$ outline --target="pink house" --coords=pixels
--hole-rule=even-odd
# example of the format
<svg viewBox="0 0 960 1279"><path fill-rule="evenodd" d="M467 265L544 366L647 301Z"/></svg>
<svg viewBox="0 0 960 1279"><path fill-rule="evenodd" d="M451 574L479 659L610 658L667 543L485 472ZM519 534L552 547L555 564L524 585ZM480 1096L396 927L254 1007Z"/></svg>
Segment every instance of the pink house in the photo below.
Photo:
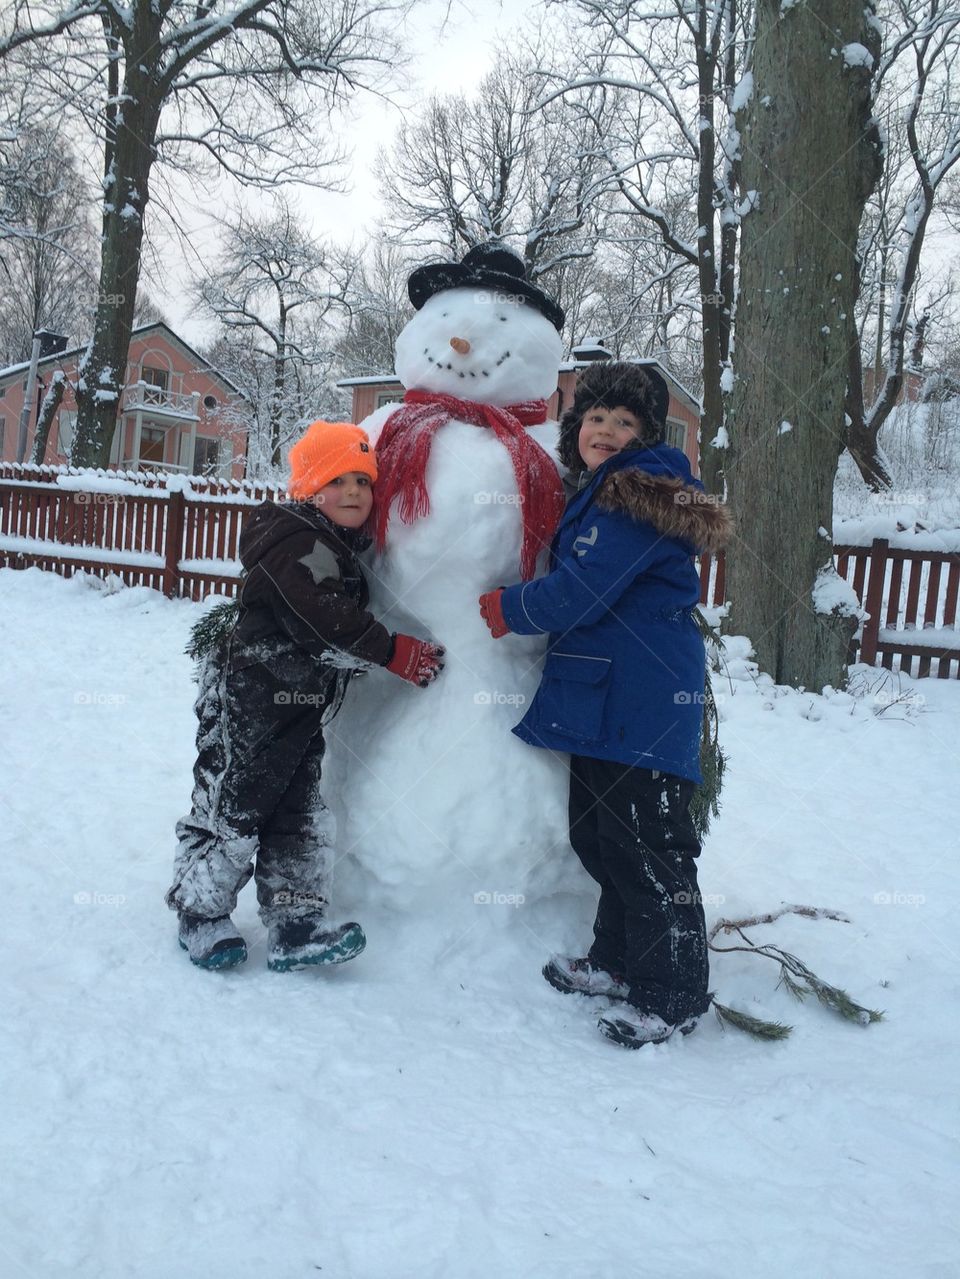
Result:
<svg viewBox="0 0 960 1279"><path fill-rule="evenodd" d="M157 470L240 479L244 476L246 457L246 428L243 424L244 394L161 321L133 330L109 466L121 470ZM68 462L77 417L72 387L84 346L43 355L39 362L23 460L32 461L36 420L40 404L55 371L65 372L68 385L50 432L43 461L50 466ZM19 461L21 413L30 363L26 362L0 370L0 461Z"/></svg>
<svg viewBox="0 0 960 1279"><path fill-rule="evenodd" d="M698 439L700 404L681 383L655 360L635 360L636 365L651 365L664 377L670 392L666 437L668 443L683 450L688 456L695 475L699 475L699 450ZM382 405L403 400L403 387L394 373L344 379L337 382L337 386L352 391L352 421L358 423ZM578 372L595 361L612 358L610 353L600 343L585 341L572 349L571 359L560 365L557 388L548 402L548 417L559 418L572 401Z"/></svg>

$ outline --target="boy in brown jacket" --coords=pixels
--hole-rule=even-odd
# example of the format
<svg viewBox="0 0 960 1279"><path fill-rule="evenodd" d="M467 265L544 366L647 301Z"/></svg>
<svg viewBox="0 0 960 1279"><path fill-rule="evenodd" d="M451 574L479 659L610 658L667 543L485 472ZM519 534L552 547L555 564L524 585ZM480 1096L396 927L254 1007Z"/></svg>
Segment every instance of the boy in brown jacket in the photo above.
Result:
<svg viewBox="0 0 960 1279"><path fill-rule="evenodd" d="M376 664L423 688L443 670L443 648L405 635L392 635L365 609L370 595L357 557L370 540L363 530L372 509L372 485L377 476L375 454L363 429L350 424L315 422L290 452L290 503L263 502L245 526L239 547L244 573L238 620L230 636L205 660L196 707L199 722L192 811L177 824L179 847L166 904L178 912L179 940L194 964L208 969L233 967L247 959L246 946L230 919L240 888L255 875L261 917L268 929L268 966L275 971L347 961L362 951L366 939L358 923L332 927L326 918L333 861L334 819L319 795L325 725L338 711L351 676Z"/></svg>

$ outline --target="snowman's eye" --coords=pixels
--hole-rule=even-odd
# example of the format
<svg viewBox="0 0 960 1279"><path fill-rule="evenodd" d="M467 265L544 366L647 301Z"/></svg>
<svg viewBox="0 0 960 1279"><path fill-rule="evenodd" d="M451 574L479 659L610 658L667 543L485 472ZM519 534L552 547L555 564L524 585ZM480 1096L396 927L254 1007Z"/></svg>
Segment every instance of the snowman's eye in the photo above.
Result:
<svg viewBox="0 0 960 1279"><path fill-rule="evenodd" d="M447 318L448 314L447 312L443 312L441 318Z"/></svg>
<svg viewBox="0 0 960 1279"><path fill-rule="evenodd" d="M506 316L502 316L498 317L502 322L506 322L507 318Z"/></svg>

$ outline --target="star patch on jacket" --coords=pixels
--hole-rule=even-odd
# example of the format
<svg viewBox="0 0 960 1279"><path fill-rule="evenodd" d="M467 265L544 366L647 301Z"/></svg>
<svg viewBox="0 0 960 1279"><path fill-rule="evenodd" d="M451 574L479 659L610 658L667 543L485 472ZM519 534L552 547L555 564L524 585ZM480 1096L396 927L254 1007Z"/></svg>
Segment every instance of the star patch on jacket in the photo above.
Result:
<svg viewBox="0 0 960 1279"><path fill-rule="evenodd" d="M338 562L333 552L325 543L318 539L310 553L300 558L298 563L302 564L309 570L315 584L319 585L325 580L331 578L339 578L340 574Z"/></svg>

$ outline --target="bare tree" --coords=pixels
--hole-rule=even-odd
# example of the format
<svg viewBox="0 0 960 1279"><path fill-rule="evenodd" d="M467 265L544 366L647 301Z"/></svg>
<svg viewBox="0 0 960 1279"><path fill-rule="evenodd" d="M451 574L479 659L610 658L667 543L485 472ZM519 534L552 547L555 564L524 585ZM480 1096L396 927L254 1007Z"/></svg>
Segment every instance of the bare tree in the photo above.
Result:
<svg viewBox="0 0 960 1279"><path fill-rule="evenodd" d="M366 259L358 262L353 290L354 295L345 331L336 343L335 354L340 369L345 376L366 376L389 372L393 369L396 339L414 311L407 295L407 278L416 264L399 246L378 238L370 247Z"/></svg>
<svg viewBox="0 0 960 1279"><path fill-rule="evenodd" d="M381 78L398 57L387 23L403 5L378 0L366 6L354 0L210 0L198 4L185 0L77 0L61 8L56 0L13 0L0 57L19 74L29 74L59 111L76 110L92 125L103 148L102 254L96 317L77 388L78 420L72 460L81 464L104 464L108 456L124 374L138 282L145 215L155 163L185 165L198 151L238 182L263 187L292 179L327 184L338 155L330 143L331 130L317 125L351 91Z"/></svg>
<svg viewBox="0 0 960 1279"><path fill-rule="evenodd" d="M524 257L531 277L567 303L562 287L565 265L590 258L599 240L605 197L611 183L594 146L592 121L578 122L558 104L537 108L541 89L536 52L502 54L474 97L459 95L432 98L420 115L401 127L393 146L379 157L379 175L391 210L386 229L404 243L439 256L459 256L471 246L493 239L510 240ZM605 118L601 103L593 109Z"/></svg>
<svg viewBox="0 0 960 1279"><path fill-rule="evenodd" d="M880 432L901 395L926 234L941 188L960 158L960 99L957 94L957 77L960 67L960 10L936 0L898 0L886 25L886 46L876 74L877 91L907 102L906 112L901 112L907 180L897 165L892 171L900 181L890 180L863 256L880 262L880 314L876 317L877 353L873 360L863 358L862 335L850 324L846 444L867 484L876 491L893 486L893 478L879 443ZM866 403L864 365L875 367L873 400ZM892 110L887 118L899 123Z"/></svg>
<svg viewBox="0 0 960 1279"><path fill-rule="evenodd" d="M737 0L674 0L653 8L640 0L557 0L580 18L576 48L577 76L544 73L544 104L561 95L577 118L593 124L593 142L635 227L628 235L646 271L654 239L667 256L655 271L654 287L664 289L662 315L668 315L680 297L699 312L703 358L701 437L701 471L707 487L716 492L723 488L724 408L724 371L730 364L738 225L749 204L736 196L741 147L735 117L744 55L744 4ZM597 112L597 102L613 114L606 123Z"/></svg>
<svg viewBox="0 0 960 1279"><path fill-rule="evenodd" d="M326 248L306 232L292 208L280 199L275 212L256 217L239 217L227 226L226 244L220 261L198 288L198 298L206 311L217 318L226 330L249 335L248 350L268 363L272 373L268 422L269 450L272 465L280 466L282 451L302 413L300 402L307 369L330 365L335 337L327 322L332 313L347 306L355 264L350 257Z"/></svg>
<svg viewBox="0 0 960 1279"><path fill-rule="evenodd" d="M34 330L46 327L79 339L86 329L95 299L97 252L89 216L93 196L84 183L67 141L54 130L33 128L19 131L15 141L5 149L5 165L19 173L16 225L8 224L7 233L0 241L0 274L6 304L0 314L0 362L9 363L28 359Z"/></svg>

